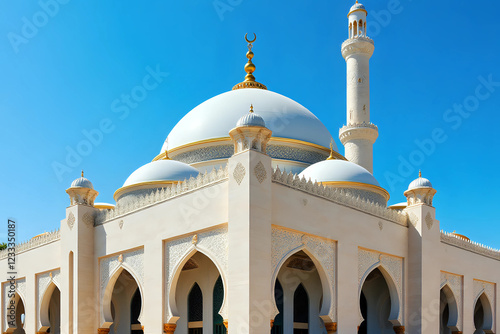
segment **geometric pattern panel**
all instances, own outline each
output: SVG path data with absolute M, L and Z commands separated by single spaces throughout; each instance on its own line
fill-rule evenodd
M 360 290 L 362 288 L 361 283 L 373 269 L 380 265 L 382 265 L 390 275 L 393 280 L 397 290 L 400 308 L 397 321 L 398 320 L 400 324 L 403 324 L 404 305 L 403 300 L 403 259 L 399 257 L 385 254 L 375 251 L 363 249 L 360 248 L 358 252 L 358 286 Z M 360 324 L 363 320 L 361 313 L 360 315 Z
M 170 312 L 170 308 L 168 305 L 169 297 L 168 295 L 172 284 L 176 269 L 185 257 L 187 253 L 194 249 L 200 249 L 208 251 L 214 258 L 221 268 L 223 277 L 227 277 L 228 267 L 228 250 L 227 225 L 216 229 L 200 233 L 194 233 L 189 236 L 183 238 L 170 241 L 165 243 L 165 301 L 167 304 L 165 308 L 165 318 L 167 322 L 173 316 Z M 227 303 L 221 311 L 223 318 L 227 320 Z
M 291 252 L 303 246 L 306 247 L 320 263 L 325 272 L 328 284 L 331 290 L 331 303 L 328 316 L 332 319 L 332 322 L 336 322 L 337 317 L 336 304 L 337 287 L 336 286 L 336 242 L 331 240 L 312 236 L 302 233 L 280 228 L 272 227 L 272 245 L 271 254 L 273 275 L 276 276 L 279 270 L 278 266 L 283 263 L 284 258 L 292 255 Z
M 141 287 L 144 287 L 144 249 L 140 248 L 132 251 L 124 252 L 100 259 L 100 286 L 99 293 L 101 306 L 104 298 L 104 292 L 112 275 L 118 267 L 126 265 L 127 269 L 130 269 L 137 278 Z M 104 315 L 101 311 L 101 316 L 100 323 L 104 323 Z
M 463 327 L 463 307 L 462 309 L 463 301 L 463 280 L 462 276 L 445 272 L 441 272 L 441 288 L 447 284 L 452 291 L 456 301 L 458 313 L 457 316 L 457 326 L 460 331 Z
M 61 270 L 57 269 L 52 271 L 37 275 L 37 292 L 38 296 L 37 315 L 40 315 L 40 311 L 42 300 L 47 289 L 52 282 L 60 289 L 60 282 L 59 284 L 60 276 L 60 271 Z M 42 326 L 40 316 L 38 316 L 38 322 L 39 328 Z

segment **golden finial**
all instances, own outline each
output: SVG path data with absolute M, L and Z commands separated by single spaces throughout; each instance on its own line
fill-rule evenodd
M 356 5 L 358 2 L 358 0 L 356 0 Z
M 328 160 L 332 160 L 336 159 L 334 157 L 333 142 L 333 138 L 330 143 L 330 156 L 326 159 Z
M 422 176 L 421 170 L 419 170 L 419 178 L 423 177 Z
M 169 156 L 168 155 L 168 137 L 165 141 L 165 155 L 163 159 L 164 160 L 171 160 Z
M 255 78 L 252 73 L 254 72 L 256 67 L 252 62 L 252 59 L 254 55 L 252 51 L 253 44 L 256 40 L 256 36 L 254 32 L 254 36 L 253 40 L 248 40 L 248 34 L 245 34 L 245 39 L 248 43 L 248 51 L 246 56 L 248 60 L 244 68 L 247 74 L 244 81 L 234 86 L 233 89 L 234 90 L 242 88 L 255 88 L 266 89 L 268 88 L 264 85 L 255 81 Z
M 255 112 L 253 110 L 253 104 L 251 104 L 250 109 L 249 113 L 250 112 L 251 113 Z
M 81 174 L 82 179 L 84 176 L 84 171 L 82 169 Z

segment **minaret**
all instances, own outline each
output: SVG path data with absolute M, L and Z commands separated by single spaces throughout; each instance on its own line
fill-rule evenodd
M 339 136 L 340 140 L 345 147 L 345 156 L 348 160 L 362 166 L 373 174 L 373 144 L 378 136 L 378 128 L 374 124 L 370 123 L 370 100 L 369 77 L 369 60 L 373 53 L 374 49 L 374 42 L 366 36 L 366 22 L 367 12 L 364 6 L 357 1 L 351 8 L 348 15 L 349 37 L 342 45 L 342 54 L 346 62 L 347 72 L 347 125 L 341 128 L 339 132 Z

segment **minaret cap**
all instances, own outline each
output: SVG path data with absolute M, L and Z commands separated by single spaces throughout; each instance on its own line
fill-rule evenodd
M 255 81 L 255 77 L 253 75 L 253 71 L 254 73 L 256 66 L 252 63 L 252 59 L 254 55 L 252 51 L 253 44 L 256 40 L 256 35 L 254 34 L 254 40 L 249 40 L 246 33 L 245 39 L 248 43 L 248 51 L 246 55 L 248 61 L 244 68 L 247 74 L 244 81 L 234 86 L 232 89 L 233 90 L 245 88 L 256 88 L 268 90 L 265 85 Z

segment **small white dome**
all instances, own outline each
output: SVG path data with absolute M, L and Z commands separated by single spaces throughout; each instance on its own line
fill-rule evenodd
M 87 178 L 83 177 L 83 171 L 82 173 L 82 177 L 79 178 L 74 180 L 71 185 L 71 188 L 77 187 L 93 189 L 93 185 Z
M 259 115 L 255 113 L 253 111 L 241 117 L 238 121 L 236 125 L 238 127 L 252 126 L 265 127 L 265 122 L 263 118 Z
M 411 182 L 408 188 L 408 190 L 416 189 L 417 188 L 432 188 L 432 186 L 431 182 L 427 179 L 420 176 L 420 177 Z
M 309 180 L 320 182 L 354 182 L 368 184 L 380 187 L 379 183 L 371 173 L 363 167 L 351 162 L 343 160 L 326 160 L 314 164 L 308 167 L 298 175 Z
M 350 8 L 350 12 L 360 9 L 366 10 L 364 5 L 360 3 L 359 4 L 356 0 L 356 3 Z
M 135 170 L 127 179 L 123 185 L 123 187 L 129 186 L 140 183 L 160 181 L 183 181 L 192 177 L 196 177 L 199 173 L 199 171 L 193 167 L 187 164 L 174 160 L 158 160 L 149 163 Z

